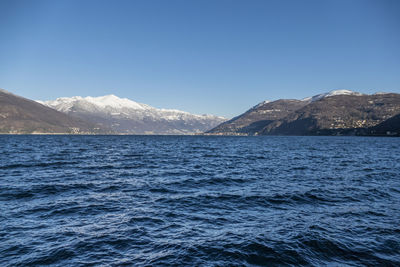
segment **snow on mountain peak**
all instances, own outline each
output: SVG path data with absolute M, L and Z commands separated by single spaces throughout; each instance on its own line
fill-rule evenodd
M 52 101 L 36 101 L 42 104 L 57 110 L 83 119 L 84 120 L 102 125 L 121 133 L 136 134 L 183 134 L 204 132 L 216 126 L 226 120 L 225 118 L 209 115 L 198 115 L 174 109 L 160 109 L 124 98 L 120 98 L 112 94 L 103 96 L 97 97 L 88 96 L 84 97 L 79 96 L 58 98 Z
M 116 109 L 120 109 L 125 108 L 137 110 L 144 110 L 150 108 L 147 105 L 135 102 L 126 98 L 120 98 L 112 94 L 98 97 L 93 97 L 89 96 L 85 97 L 78 96 L 70 97 L 62 97 L 55 100 L 45 101 L 36 101 L 40 103 L 56 109 L 63 112 L 68 112 L 74 105 L 78 104 L 84 106 L 94 106 L 101 109 L 109 108 Z
M 337 95 L 362 95 L 361 93 L 357 92 L 356 92 L 349 90 L 341 89 L 343 90 L 334 90 L 329 92 L 325 97 Z
M 302 99 L 302 101 L 308 101 L 312 102 L 328 97 L 340 95 L 355 95 L 359 96 L 363 95 L 363 94 L 349 90 L 343 89 L 339 90 L 333 90 L 327 93 L 320 94 Z
M 120 98 L 112 94 L 109 94 L 111 95 L 107 95 L 98 97 L 90 97 L 90 96 L 83 98 L 86 101 L 97 106 L 102 108 L 109 107 L 118 109 L 123 108 L 127 108 L 139 110 L 143 110 L 146 109 L 146 105 L 135 102 L 126 98 Z

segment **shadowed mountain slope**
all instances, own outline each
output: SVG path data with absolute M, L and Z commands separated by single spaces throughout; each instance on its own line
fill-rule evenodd
M 106 130 L 101 130 L 97 125 L 89 123 L 79 119 L 71 117 L 67 115 L 33 101 L 13 94 L 0 88 L 0 133 L 16 133 L 20 134 L 37 133 L 58 133 L 79 134 L 106 133 Z
M 368 132 L 372 135 L 393 135 L 400 136 L 400 114 L 398 114 L 369 129 L 371 130 Z
M 286 100 L 283 99 L 271 102 L 265 101 L 255 106 L 241 115 L 238 116 L 228 121 L 223 123 L 207 132 L 213 134 L 246 134 L 252 135 L 263 129 L 267 125 L 275 121 L 283 118 L 293 112 L 303 107 L 308 104 L 308 102 L 299 100 Z

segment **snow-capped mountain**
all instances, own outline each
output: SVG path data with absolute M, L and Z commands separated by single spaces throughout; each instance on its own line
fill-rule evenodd
M 363 95 L 363 94 L 349 90 L 341 89 L 343 90 L 334 90 L 327 93 L 324 93 L 302 99 L 302 101 L 305 101 L 314 102 L 321 99 L 328 97 L 339 95 L 356 95 L 360 96 Z
M 126 98 L 120 98 L 114 95 L 108 95 L 97 97 L 82 97 L 78 96 L 57 98 L 56 100 L 44 101 L 36 101 L 42 104 L 57 110 L 82 119 L 105 126 L 119 133 L 132 134 L 187 134 L 200 133 L 210 129 L 225 121 L 225 118 L 211 115 L 197 115 L 182 111 L 173 109 L 158 109 L 145 104 L 139 103 Z
M 378 93 L 371 95 L 363 94 L 348 90 L 334 90 L 329 92 L 320 94 L 300 100 L 294 99 L 281 99 L 273 101 L 264 101 L 254 106 L 245 112 L 222 124 L 208 131 L 207 134 L 227 135 L 292 134 L 306 134 L 307 130 L 295 132 L 300 126 L 321 127 L 341 127 L 344 125 L 348 128 L 368 125 L 369 127 L 394 115 L 398 112 L 399 108 L 397 103 L 399 95 L 388 93 Z M 282 123 L 286 123 L 288 120 L 292 123 L 288 129 L 279 128 Z M 374 113 L 375 119 L 368 118 Z M 384 102 L 386 107 L 379 108 Z M 365 112 L 370 109 L 371 113 Z M 358 107 L 361 110 L 355 111 Z M 318 125 L 314 124 L 318 120 Z M 380 110 L 375 113 L 374 110 Z M 347 111 L 354 111 L 354 115 L 353 113 Z M 324 119 L 320 118 L 324 115 Z M 377 105 L 374 103 L 381 103 Z

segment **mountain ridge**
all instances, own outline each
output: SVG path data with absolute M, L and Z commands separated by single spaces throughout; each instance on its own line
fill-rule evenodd
M 120 98 L 114 95 L 107 95 L 98 97 L 82 97 L 78 96 L 57 98 L 56 100 L 42 101 L 38 100 L 38 102 L 56 110 L 60 111 L 75 117 L 113 129 L 116 132 L 124 134 L 194 134 L 201 133 L 216 126 L 227 119 L 212 115 L 199 115 L 175 109 L 160 109 L 125 98 Z
M 112 133 L 107 129 L 103 129 L 97 125 L 75 118 L 69 116 L 65 114 L 52 109 L 34 101 L 14 94 L 4 89 L 0 89 L 0 133 L 5 134 L 39 134 L 43 133 L 48 134 L 99 134 Z
M 388 93 L 363 94 L 347 90 L 336 90 L 301 99 L 280 99 L 273 101 L 265 100 L 255 105 L 245 112 L 229 120 L 213 115 L 198 115 L 174 109 L 160 109 L 125 98 L 120 98 L 112 94 L 98 97 L 63 97 L 50 101 L 35 101 L 18 96 L 4 89 L 0 89 L 0 133 L 16 134 L 14 133 L 83 134 L 198 134 L 204 131 L 206 135 L 361 135 L 400 136 L 400 94 Z
M 334 90 L 327 93 L 324 93 L 298 100 L 288 99 L 281 99 L 273 101 L 264 101 L 254 106 L 242 114 L 210 130 L 205 134 L 218 135 L 341 135 L 357 134 L 360 135 L 374 135 L 373 127 L 395 115 L 400 112 L 400 94 L 390 93 L 361 94 L 361 93 L 348 90 Z

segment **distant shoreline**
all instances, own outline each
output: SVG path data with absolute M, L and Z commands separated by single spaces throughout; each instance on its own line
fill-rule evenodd
M 43 136 L 47 135 L 62 136 L 62 135 L 69 136 L 193 136 L 216 137 L 273 137 L 400 137 L 398 134 L 394 135 L 387 134 L 385 135 L 248 135 L 242 134 L 244 135 L 232 134 L 233 135 L 225 134 L 126 134 L 122 133 L 102 134 L 96 134 L 84 133 L 80 134 L 74 133 L 75 134 L 67 133 L 0 133 L 0 136 L 4 136 L 8 135 L 13 136 L 21 136 L 25 135 L 34 136 Z

